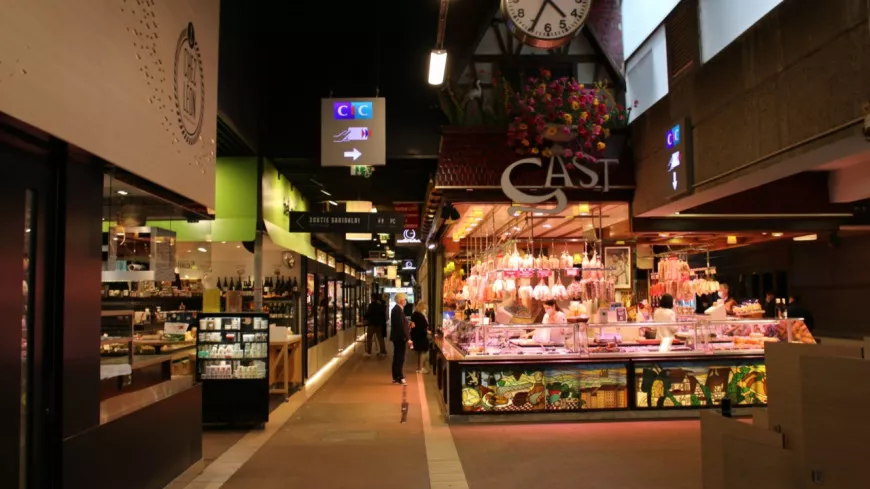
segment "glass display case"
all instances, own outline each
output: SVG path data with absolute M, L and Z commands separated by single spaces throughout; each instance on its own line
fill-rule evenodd
M 764 344 L 772 342 L 815 342 L 801 320 L 733 320 L 713 321 L 703 316 L 690 321 L 673 323 L 627 322 L 599 324 L 573 323 L 554 325 L 532 324 L 506 325 L 452 320 L 444 322 L 444 337 L 436 339 L 435 375 L 450 416 L 490 413 L 613 411 L 612 418 L 637 417 L 638 413 L 622 416 L 617 411 L 645 411 L 663 409 L 700 409 L 718 406 L 727 397 L 734 406 L 764 406 L 767 402 Z
M 100 357 L 101 361 L 100 368 L 100 379 L 108 379 L 132 375 L 134 355 L 133 340 L 133 326 L 134 310 L 120 310 L 118 311 L 102 311 L 101 320 Z
M 197 331 L 197 379 L 203 383 L 203 422 L 208 423 L 246 423 L 261 424 L 268 421 L 269 386 L 268 382 L 269 354 L 269 318 L 267 313 L 200 313 Z

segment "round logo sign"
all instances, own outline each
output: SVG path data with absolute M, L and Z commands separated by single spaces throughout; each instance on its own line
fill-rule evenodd
M 403 239 L 407 241 L 411 241 L 416 239 L 416 231 L 412 229 L 405 229 L 403 233 Z
M 176 49 L 175 58 L 174 89 L 176 109 L 178 120 L 184 139 L 192 145 L 197 143 L 202 129 L 205 93 L 203 75 L 203 65 L 199 47 L 195 37 L 194 24 L 189 23 L 179 36 Z

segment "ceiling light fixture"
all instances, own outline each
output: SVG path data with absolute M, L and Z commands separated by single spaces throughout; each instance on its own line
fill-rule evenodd
M 793 238 L 794 241 L 799 242 L 803 242 L 816 241 L 818 238 L 817 234 L 809 234 L 811 235 L 798 236 Z
M 198 247 L 197 250 L 204 253 L 208 251 L 207 249 L 202 247 Z
M 373 213 L 377 213 L 378 211 L 376 207 L 372 207 L 371 211 L 369 212 Z
M 429 85 L 440 85 L 444 82 L 447 60 L 447 51 L 442 49 L 431 50 L 429 62 L 428 81 Z
M 782 237 L 783 235 L 783 233 L 781 232 L 775 232 L 771 234 L 773 235 L 771 236 L 776 237 Z
M 329 192 L 323 189 L 320 189 L 320 190 L 324 195 L 328 196 L 332 196 L 333 195 Z
M 431 243 L 428 245 L 428 249 L 430 250 L 434 250 L 435 249 L 437 245 L 435 243 Z
M 338 203 L 334 201 L 330 200 L 329 199 L 328 203 L 334 206 L 338 206 Z
M 726 241 L 726 243 L 730 245 L 734 245 L 738 243 L 737 237 L 735 236 L 727 236 Z
M 667 233 L 661 233 L 660 232 L 659 237 L 665 238 L 669 236 Z
M 128 192 L 124 190 L 118 190 L 117 192 L 118 194 L 123 196 L 128 195 Z
M 545 228 L 549 228 L 548 229 L 552 227 L 552 225 L 548 223 L 546 223 L 542 226 Z

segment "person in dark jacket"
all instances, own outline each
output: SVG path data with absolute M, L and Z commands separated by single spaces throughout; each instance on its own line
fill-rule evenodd
M 403 385 L 407 383 L 404 374 L 403 370 L 406 352 L 406 348 L 412 344 L 410 339 L 409 322 L 404 313 L 403 309 L 408 300 L 405 293 L 397 293 L 395 299 L 396 304 L 392 309 L 390 317 L 390 339 L 394 346 L 392 369 L 393 383 Z
M 777 318 L 777 313 L 775 295 L 771 290 L 766 293 L 764 304 L 763 306 L 764 310 L 764 318 Z
M 410 335 L 413 350 L 417 353 L 417 366 L 416 373 L 424 373 L 423 361 L 429 350 L 429 328 L 428 319 L 426 318 L 427 306 L 425 301 L 419 301 L 411 317 L 411 325 Z
M 385 337 L 387 317 L 385 306 L 378 294 L 372 294 L 372 301 L 368 306 L 364 316 L 366 324 L 366 335 L 365 356 L 370 356 L 372 351 L 372 343 L 373 337 L 377 339 L 379 351 L 378 356 L 386 356 Z
M 787 307 L 787 316 L 791 319 L 803 319 L 804 323 L 809 331 L 812 333 L 814 326 L 814 318 L 811 312 L 804 305 L 799 295 L 792 295 L 789 299 L 789 303 Z

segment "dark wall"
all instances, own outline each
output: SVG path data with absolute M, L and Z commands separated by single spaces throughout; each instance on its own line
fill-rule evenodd
M 813 313 L 816 323 L 816 333 L 847 336 L 860 335 L 870 336 L 870 326 L 863 307 L 870 296 L 870 237 L 856 236 L 832 239 L 828 236 L 819 235 L 819 240 L 814 242 L 802 242 L 784 241 L 735 249 L 711 254 L 711 264 L 717 267 L 719 277 L 726 277 L 732 285 L 741 278 L 748 281 L 753 274 L 760 275 L 783 272 L 787 274 L 787 293 L 801 295 L 805 304 Z
M 262 45 L 261 27 L 257 21 L 257 9 L 252 7 L 249 2 L 231 1 L 221 1 L 219 68 L 219 85 L 218 102 L 220 115 L 229 121 L 237 132 L 257 150 L 259 146 L 259 122 L 261 114 L 261 92 L 260 87 L 263 62 L 268 50 Z
M 826 2 L 811 0 L 786 0 L 737 40 L 703 65 L 697 57 L 698 46 L 685 46 L 700 38 L 696 35 L 674 36 L 670 34 L 698 27 L 685 25 L 697 16 L 697 11 L 686 13 L 685 9 L 697 9 L 697 0 L 684 0 L 666 21 L 669 53 L 694 52 L 694 59 L 686 71 L 675 73 L 679 66 L 671 66 L 670 93 L 633 123 L 638 181 L 646 182 L 636 192 L 635 209 L 638 214 L 665 204 L 668 173 L 660 170 L 667 159 L 664 143 L 665 132 L 681 117 L 690 116 L 694 127 L 694 177 L 696 185 L 755 162 L 753 166 L 698 187 L 703 189 L 784 160 L 857 132 L 846 129 L 836 131 L 825 139 L 812 142 L 805 141 L 863 116 L 862 106 L 870 97 L 870 32 L 867 27 L 868 5 L 865 0 L 841 0 Z
M 62 293 L 63 307 L 62 372 L 63 438 L 69 437 L 99 425 L 99 388 L 100 367 L 99 350 L 101 302 L 101 246 L 102 188 L 103 180 L 102 167 L 88 155 L 73 148 L 62 171 L 59 196 L 60 215 L 62 243 L 61 254 L 62 264 Z

